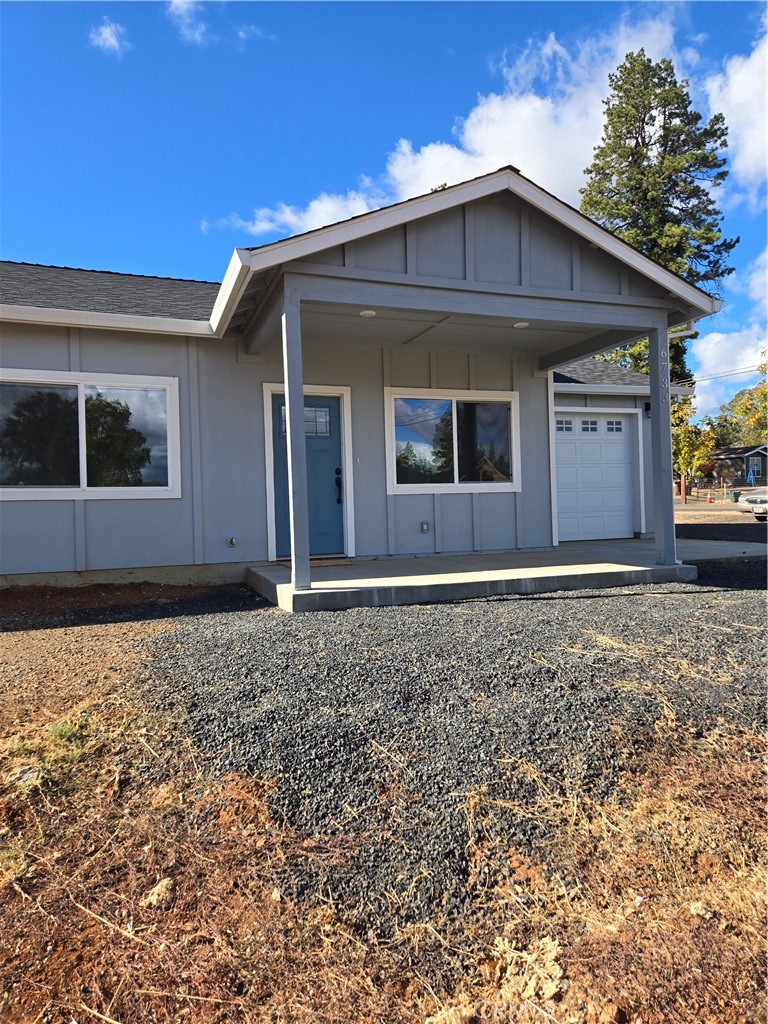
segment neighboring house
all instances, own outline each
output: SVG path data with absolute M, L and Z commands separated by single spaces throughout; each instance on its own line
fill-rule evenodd
M 713 453 L 711 459 L 713 467 L 712 473 L 714 478 L 728 486 L 766 485 L 766 464 L 768 460 L 768 446 L 764 445 L 716 449 Z
M 2 264 L 2 340 L 0 406 L 1 557 L 4 574 L 199 566 L 243 573 L 246 564 L 292 557 L 294 587 L 309 586 L 311 555 L 382 556 L 552 548 L 560 539 L 630 536 L 655 529 L 658 562 L 675 565 L 667 330 L 718 311 L 719 302 L 637 252 L 509 167 L 477 179 L 259 248 L 235 250 L 221 285 L 23 264 Z M 650 337 L 651 379 L 583 358 L 640 336 Z

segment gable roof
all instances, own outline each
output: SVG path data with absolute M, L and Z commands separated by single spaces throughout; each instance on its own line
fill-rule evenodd
M 211 316 L 211 326 L 218 335 L 228 326 L 249 286 L 254 275 L 263 274 L 286 263 L 422 218 L 507 190 L 584 239 L 588 244 L 609 254 L 637 272 L 651 279 L 681 301 L 683 307 L 693 310 L 687 317 L 696 319 L 719 311 L 722 302 L 652 260 L 577 210 L 528 179 L 512 166 L 507 166 L 483 176 L 355 216 L 345 220 L 257 247 L 239 248 L 234 251 Z
M 135 275 L 99 270 L 89 270 L 6 261 L 0 261 L 0 301 L 4 304 L 49 308 L 78 309 L 94 312 L 180 318 L 193 320 L 208 321 L 220 284 L 213 282 Z

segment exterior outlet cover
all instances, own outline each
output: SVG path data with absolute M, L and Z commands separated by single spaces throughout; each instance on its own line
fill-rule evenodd
M 428 533 L 430 530 L 430 525 L 429 521 L 421 521 L 421 533 Z
M 229 548 L 233 548 L 237 546 L 238 542 L 237 537 L 228 537 L 226 543 Z

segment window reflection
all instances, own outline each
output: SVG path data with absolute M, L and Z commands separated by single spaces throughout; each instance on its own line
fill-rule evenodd
M 498 402 L 475 402 L 457 401 L 457 422 L 459 482 L 508 482 L 510 478 L 510 425 L 509 404 Z
M 91 487 L 134 486 L 168 486 L 168 425 L 166 391 L 161 388 L 142 389 L 136 388 L 102 387 L 86 385 L 85 390 L 85 416 L 87 483 Z
M 395 405 L 396 480 L 401 484 L 432 483 L 454 483 L 452 400 L 396 398 Z
M 1 383 L 0 388 L 0 484 L 8 486 L 79 486 L 79 447 L 77 386 Z

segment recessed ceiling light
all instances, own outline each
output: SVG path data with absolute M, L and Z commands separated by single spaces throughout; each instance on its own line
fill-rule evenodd
M 371 318 L 377 316 L 376 311 L 367 309 L 360 311 L 359 316 L 366 318 Z
M 529 322 L 525 321 L 520 321 L 513 324 L 514 329 L 521 329 L 529 327 Z

